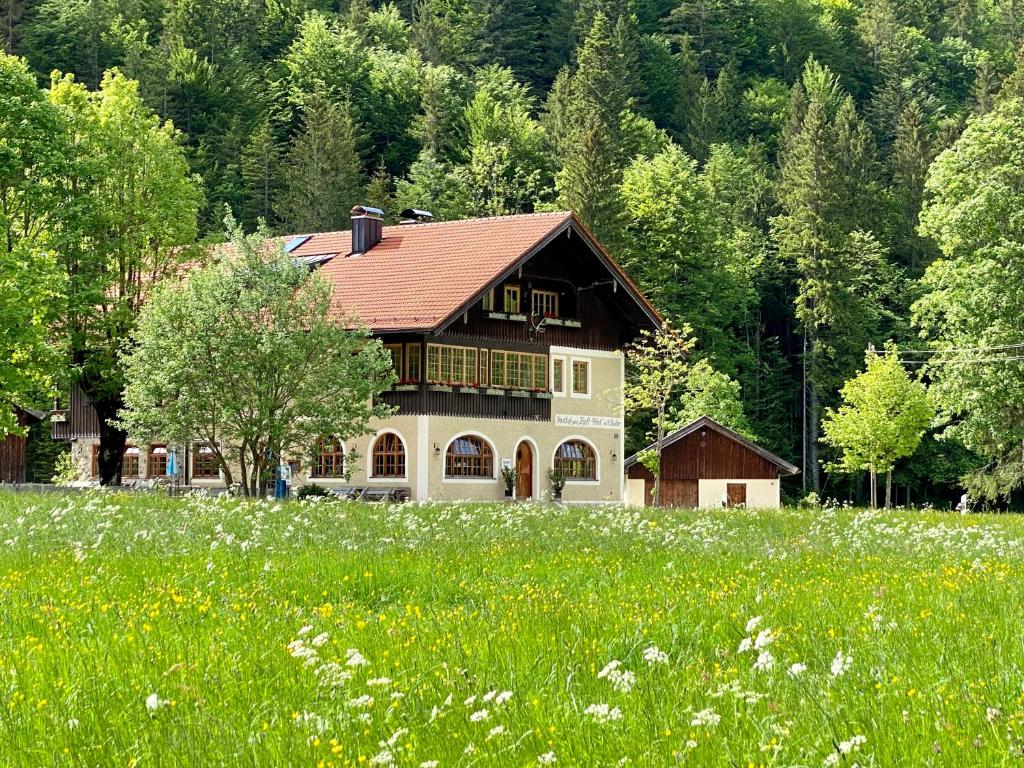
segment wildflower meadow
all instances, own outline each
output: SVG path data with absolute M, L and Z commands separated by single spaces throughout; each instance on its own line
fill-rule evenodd
M 94 494 L 71 495 L 0 494 L 0 764 L 7 766 L 433 766 L 636 765 L 820 766 L 997 765 L 1016 763 L 1024 751 L 1024 519 L 1011 516 L 957 516 L 894 510 L 678 511 L 520 504 L 370 505 Z

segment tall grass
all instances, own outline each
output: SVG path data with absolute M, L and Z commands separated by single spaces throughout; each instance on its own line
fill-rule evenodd
M 96 495 L 68 497 L 0 494 L 0 765 L 192 765 L 538 765 L 1002 765 L 1020 760 L 1024 747 L 1024 521 L 1015 517 L 955 517 L 896 511 L 650 511 L 473 504 L 374 506 Z

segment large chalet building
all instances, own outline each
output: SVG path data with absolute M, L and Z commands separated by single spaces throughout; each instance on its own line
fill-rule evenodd
M 518 469 L 517 498 L 551 498 L 550 469 L 568 478 L 562 496 L 568 502 L 621 502 L 624 496 L 623 349 L 642 330 L 659 326 L 657 312 L 573 213 L 542 213 L 446 222 L 413 222 L 384 227 L 378 211 L 360 207 L 353 211 L 352 230 L 281 238 L 287 254 L 319 270 L 332 286 L 332 311 L 340 321 L 356 315 L 389 350 L 400 382 L 379 397 L 397 408 L 396 415 L 374 424 L 375 432 L 344 445 L 326 434 L 310 457 L 293 457 L 292 486 L 310 483 L 339 488 L 400 488 L 412 500 L 499 499 L 504 496 L 501 468 Z M 171 452 L 177 457 L 179 479 L 192 487 L 224 486 L 204 446 L 131 445 L 123 466 L 125 481 L 166 476 Z M 96 477 L 97 423 L 83 392 L 75 390 L 68 410 L 57 414 L 53 436 L 70 440 L 82 477 Z M 352 468 L 343 466 L 353 448 L 360 458 Z

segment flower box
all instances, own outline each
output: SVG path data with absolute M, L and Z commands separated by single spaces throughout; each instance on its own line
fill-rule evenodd
M 523 322 L 527 321 L 527 316 L 523 314 L 509 314 L 508 317 L 509 320 Z
M 503 320 L 508 319 L 508 315 L 505 313 L 490 311 L 487 316 L 491 319 L 496 319 Z
M 578 328 L 582 328 L 582 323 L 578 320 L 567 320 L 569 319 L 563 321 L 563 325 L 567 327 Z
M 552 393 L 548 391 L 543 391 L 541 392 L 534 392 L 533 395 L 536 399 L 544 399 L 548 400 L 552 399 Z
M 427 386 L 430 392 L 446 392 L 450 393 L 454 390 L 450 385 L 436 384 L 431 384 Z
M 530 397 L 530 392 L 525 390 L 510 390 L 509 395 L 513 397 L 517 397 L 526 398 Z
M 543 320 L 546 325 L 557 326 L 562 326 L 566 323 L 560 318 L 552 317 L 544 317 Z
M 484 394 L 494 396 L 505 396 L 505 391 L 501 389 L 492 388 L 488 388 L 484 390 Z
M 414 392 L 419 390 L 419 384 L 398 384 L 391 387 L 391 391 L 400 392 Z
M 464 394 L 478 394 L 480 390 L 476 387 L 470 386 L 460 386 L 455 388 L 457 393 Z

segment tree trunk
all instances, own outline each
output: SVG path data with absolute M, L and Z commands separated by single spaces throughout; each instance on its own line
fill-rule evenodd
M 809 392 L 808 427 L 809 431 L 807 457 L 808 470 L 811 474 L 811 480 L 812 490 L 819 495 L 821 490 L 818 462 L 819 424 L 819 405 L 817 389 L 812 377 L 809 383 Z
M 877 508 L 877 479 L 875 470 L 872 468 L 869 472 L 869 480 L 870 486 L 869 499 L 870 507 L 873 509 Z
M 126 449 L 127 433 L 113 424 L 123 404 L 121 396 L 101 400 L 90 398 L 98 417 L 100 442 L 99 450 L 97 459 L 100 483 L 103 486 L 120 486 L 122 479 L 122 461 Z M 83 386 L 83 390 L 89 395 L 90 394 Z
M 656 455 L 657 453 L 657 470 L 654 474 L 654 495 L 653 504 L 656 508 L 660 506 L 660 498 L 661 484 L 660 477 L 662 465 L 661 463 L 664 432 L 663 428 L 665 407 L 663 402 L 659 406 L 657 428 Z
M 886 482 L 885 509 L 891 509 L 892 484 L 892 470 L 887 470 Z

